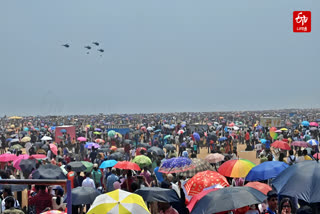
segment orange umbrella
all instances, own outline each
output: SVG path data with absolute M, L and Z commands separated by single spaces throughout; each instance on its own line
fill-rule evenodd
M 110 150 L 115 151 L 117 150 L 117 147 L 116 146 L 112 146 L 110 149 Z
M 264 183 L 258 182 L 250 182 L 248 183 L 244 186 L 248 186 L 258 190 L 264 194 L 267 195 L 268 192 L 272 190 L 272 188 L 268 185 Z

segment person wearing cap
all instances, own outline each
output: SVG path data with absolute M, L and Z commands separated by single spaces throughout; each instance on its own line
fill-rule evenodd
M 67 204 L 63 203 L 63 199 L 64 191 L 61 186 L 57 186 L 52 189 L 55 191 L 55 195 L 56 196 L 52 197 L 52 206 L 54 210 L 64 211 L 66 207 L 66 205 Z
M 99 168 L 98 169 L 98 165 L 96 162 L 93 166 L 93 169 L 91 173 L 92 175 L 92 177 L 95 183 L 96 188 L 97 187 L 101 186 L 101 182 L 102 174 Z
M 272 190 L 267 193 L 267 201 L 268 205 L 267 209 L 262 213 L 264 214 L 275 214 L 277 213 L 278 201 L 278 196 L 276 192 Z

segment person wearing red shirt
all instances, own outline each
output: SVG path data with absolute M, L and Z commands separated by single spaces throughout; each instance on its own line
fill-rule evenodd
M 35 206 L 36 212 L 36 214 L 40 214 L 41 213 L 47 208 L 53 209 L 52 208 L 52 196 L 48 193 L 46 191 L 46 186 L 40 186 L 40 190 L 39 191 L 34 197 L 30 198 L 29 197 L 28 204 L 30 206 Z
M 74 181 L 75 173 L 76 172 L 72 171 L 72 167 L 69 165 L 67 165 L 67 170 L 68 174 L 67 172 L 67 178 L 71 183 L 71 187 L 73 190 L 74 186 Z

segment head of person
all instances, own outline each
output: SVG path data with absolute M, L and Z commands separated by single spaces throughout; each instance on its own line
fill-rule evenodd
M 298 209 L 296 213 L 299 214 L 312 214 L 312 208 L 310 206 L 306 205 L 305 205 L 303 206 L 302 206 Z
M 165 202 L 158 202 L 158 206 L 159 210 L 165 211 L 170 208 L 171 205 L 169 203 Z
M 172 182 L 174 178 L 172 174 L 168 174 L 167 177 L 168 182 Z
M 302 154 L 303 154 L 301 150 L 298 150 L 297 154 L 299 155 L 297 156 L 302 156 Z
M 303 150 L 302 152 L 304 156 L 308 155 L 308 154 L 307 150 Z
M 98 169 L 98 164 L 96 163 L 94 165 L 93 163 L 93 168 L 96 172 Z
M 11 196 L 7 198 L 6 197 L 5 203 L 5 207 L 6 209 L 10 209 L 10 208 L 14 207 L 15 199 Z
M 11 189 L 11 188 L 6 187 L 5 189 L 4 187 L 3 193 L 3 197 L 6 198 L 8 196 L 12 196 L 13 195 Z
M 267 195 L 267 200 L 269 208 L 274 211 L 277 210 L 278 202 L 278 196 L 276 192 L 272 190 L 268 192 Z
M 283 153 L 280 153 L 279 157 L 279 161 L 283 161 L 284 157 L 285 157 Z
M 85 174 L 87 178 L 90 178 L 91 177 L 91 173 L 90 172 L 86 172 L 86 174 Z
M 288 198 L 283 198 L 280 203 L 279 208 L 279 214 L 290 214 L 295 212 L 293 210 L 294 208 L 290 199 Z
M 66 169 L 68 172 L 72 171 L 72 168 L 69 164 L 68 166 L 67 164 Z
M 116 168 L 112 168 L 111 171 L 112 174 L 116 174 L 117 170 L 116 172 Z
M 289 150 L 289 154 L 290 156 L 293 155 L 293 150 Z

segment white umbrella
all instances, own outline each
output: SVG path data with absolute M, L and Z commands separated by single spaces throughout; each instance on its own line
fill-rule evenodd
M 45 136 L 40 139 L 43 141 L 48 141 L 52 140 L 52 138 L 48 136 Z
M 237 131 L 238 129 L 239 131 L 239 127 L 235 126 L 232 128 Z
M 149 131 L 152 131 L 154 129 L 151 127 L 147 127 L 148 132 Z

